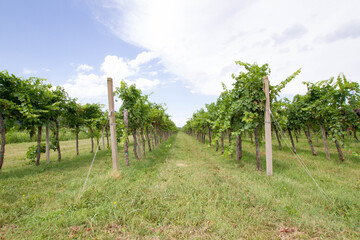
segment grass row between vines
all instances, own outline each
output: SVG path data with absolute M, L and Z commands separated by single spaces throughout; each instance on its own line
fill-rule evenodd
M 75 155 L 74 141 L 62 142 L 63 161 L 56 162 L 56 153 L 52 153 L 51 164 L 45 164 L 43 159 L 40 167 L 25 165 L 21 159 L 26 151 L 26 144 L 8 144 L 6 163 L 0 175 L 0 238 L 9 239 L 62 239 L 66 238 L 127 239 L 253 239 L 307 239 L 311 238 L 330 239 L 359 239 L 360 225 L 360 175 L 359 160 L 345 150 L 346 162 L 341 162 L 337 159 L 335 146 L 331 145 L 332 160 L 327 160 L 321 149 L 321 143 L 315 144 L 320 156 L 312 156 L 305 138 L 300 138 L 297 147 L 298 152 L 319 184 L 332 200 L 327 200 L 319 191 L 309 177 L 299 165 L 289 149 L 278 150 L 274 141 L 274 177 L 268 177 L 264 171 L 256 172 L 255 146 L 251 144 L 249 139 L 244 139 L 244 156 L 241 163 L 237 163 L 234 157 L 222 156 L 207 144 L 202 144 L 183 133 L 178 133 L 140 161 L 134 161 L 130 145 L 130 167 L 124 166 L 123 150 L 119 147 L 120 169 L 116 174 L 111 169 L 110 150 L 99 151 L 85 191 L 81 195 L 81 190 L 93 156 L 90 152 L 90 140 L 80 140 L 80 156 Z M 262 165 L 265 169 L 264 145 L 260 149 L 262 156 Z M 347 143 L 353 148 L 359 147 L 359 143 Z

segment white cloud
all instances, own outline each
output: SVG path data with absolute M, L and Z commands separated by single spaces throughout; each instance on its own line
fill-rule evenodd
M 143 52 L 139 54 L 138 54 L 135 59 L 131 60 L 125 59 L 124 58 L 110 55 L 106 56 L 104 61 L 101 66 L 101 71 L 103 71 L 104 72 L 106 76 L 111 77 L 115 79 L 125 79 L 128 77 L 134 76 L 140 72 L 140 67 L 145 64 L 158 57 L 157 56 L 156 54 L 152 52 Z
M 35 70 L 31 70 L 27 68 L 24 68 L 23 70 L 23 74 L 27 75 L 32 74 L 34 74 L 38 72 Z
M 85 64 L 81 64 L 77 67 L 76 71 L 81 72 L 88 72 L 93 70 L 94 68 L 91 66 Z
M 328 34 L 325 38 L 326 41 L 331 42 L 343 39 L 352 38 L 354 38 L 355 39 L 360 37 L 360 19 L 356 19 L 358 20 L 353 20 L 344 24 L 336 29 L 333 33 Z
M 240 71 L 234 64 L 235 59 L 252 63 L 256 61 L 260 64 L 268 63 L 272 71 L 270 78 L 272 84 L 278 83 L 300 67 L 304 70 L 301 74 L 288 88 L 284 89 L 286 93 L 297 93 L 304 92 L 305 88 L 301 85 L 301 81 L 316 81 L 328 78 L 343 71 L 351 79 L 359 82 L 360 76 L 355 52 L 360 52 L 360 39 L 357 30 L 351 30 L 358 17 L 360 2 L 355 0 L 335 1 L 320 0 L 316 1 L 307 0 L 299 1 L 276 0 L 272 1 L 262 0 L 231 0 L 227 1 L 205 0 L 190 1 L 178 0 L 169 1 L 163 0 L 136 0 L 132 1 L 118 0 L 98 1 L 97 5 L 104 7 L 95 9 L 96 17 L 113 31 L 117 36 L 134 45 L 145 49 L 158 56 L 166 71 L 176 75 L 195 92 L 216 95 L 222 91 L 221 82 L 225 82 L 228 86 L 232 84 L 231 73 Z M 343 41 L 324 42 L 324 38 L 335 35 Z M 340 28 L 347 25 L 347 30 L 332 30 Z
M 171 116 L 170 118 L 176 123 L 177 127 L 181 127 L 184 126 L 189 119 L 189 118 L 177 116 Z
M 140 76 L 143 72 L 141 68 L 143 65 L 146 69 L 146 63 L 156 58 L 155 54 L 148 52 L 139 53 L 136 58 L 132 60 L 124 59 L 124 58 L 112 55 L 107 55 L 100 67 L 100 71 L 98 74 L 94 73 L 89 74 L 84 72 L 93 71 L 93 67 L 83 64 L 79 65 L 76 70 L 78 72 L 73 76 L 71 76 L 63 86 L 70 96 L 78 98 L 82 103 L 91 102 L 100 102 L 107 103 L 107 78 L 109 77 L 113 78 L 114 88 L 118 86 L 121 80 L 125 81 L 129 84 L 135 83 L 138 89 L 145 91 L 154 89 L 161 81 L 157 79 L 148 79 Z M 148 74 L 145 70 L 143 74 Z
M 296 24 L 284 30 L 282 34 L 281 35 L 277 34 L 274 34 L 273 37 L 274 41 L 278 44 L 280 44 L 286 41 L 288 41 L 294 39 L 301 38 L 305 33 L 306 35 L 307 30 L 304 26 L 299 24 Z
M 136 87 L 144 91 L 153 89 L 161 82 L 157 79 L 153 80 L 151 80 L 144 78 L 139 78 L 135 80 Z
M 156 71 L 152 71 L 147 73 L 149 74 L 147 75 L 154 76 L 158 75 L 158 72 Z
M 106 77 L 111 77 L 114 79 L 121 79 L 119 80 L 126 78 L 126 77 L 134 75 L 135 73 L 134 69 L 130 68 L 129 64 L 126 60 L 121 57 L 113 56 L 108 54 L 105 58 L 104 62 L 101 64 L 101 68 L 99 69 L 105 73 Z
M 130 61 L 129 64 L 131 68 L 136 69 L 141 65 L 147 63 L 156 58 L 157 58 L 157 54 L 156 54 L 153 52 L 143 52 L 139 54 L 138 54 L 136 58 L 135 59 Z
M 74 76 L 68 80 L 66 84 L 63 85 L 63 86 L 70 96 L 79 98 L 80 100 L 85 99 L 98 99 L 103 96 L 107 93 L 106 83 L 106 79 L 102 78 L 102 77 L 95 74 L 89 74 L 79 73 L 75 76 Z

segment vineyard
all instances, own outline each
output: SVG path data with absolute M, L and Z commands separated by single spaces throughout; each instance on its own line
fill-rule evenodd
M 266 95 L 264 91 L 264 79 L 271 76 L 269 66 L 238 62 L 241 72 L 231 75 L 234 81 L 232 89 L 225 88 L 216 101 L 195 112 L 180 131 L 166 112 L 165 104 L 151 103 L 149 97 L 134 85 L 128 85 L 123 81 L 115 87 L 114 98 L 121 103 L 121 108 L 108 111 L 100 104 L 81 104 L 71 97 L 59 86 L 55 87 L 38 78 L 23 79 L 3 71 L 0 75 L 0 122 L 1 138 L 0 161 L 0 239 L 142 239 L 254 239 L 359 239 L 359 234 L 360 144 L 357 134 L 360 128 L 360 85 L 350 81 L 343 74 L 317 83 L 305 82 L 308 90 L 304 95 L 296 95 L 292 101 L 280 97 L 281 90 L 301 73 L 300 68 L 279 84 L 269 86 L 271 121 L 265 120 L 266 106 Z M 270 123 L 274 166 L 274 176 L 267 176 L 263 170 L 265 162 L 265 125 Z M 17 134 L 27 138 L 21 143 L 6 143 L 7 137 Z M 111 149 L 116 149 L 120 162 L 116 172 L 111 164 L 114 159 Z M 116 131 L 115 145 L 109 139 L 112 126 Z M 45 153 L 46 164 L 40 160 Z M 115 122 L 111 122 L 110 116 L 115 118 Z
M 318 152 L 314 149 L 312 136 L 315 135 L 317 142 L 320 131 L 326 157 L 330 159 L 328 138 L 335 143 L 340 161 L 345 161 L 342 148 L 347 148 L 353 155 L 359 157 L 360 153 L 358 149 L 349 148 L 344 141 L 346 136 L 353 136 L 353 141 L 359 142 L 357 135 L 360 125 L 360 89 L 358 83 L 348 81 L 343 73 L 337 77 L 315 83 L 304 82 L 308 89 L 306 95 L 296 95 L 292 102 L 285 98 L 279 99 L 280 91 L 300 73 L 300 69 L 278 85 L 270 87 L 270 100 L 272 120 L 272 128 L 277 140 L 279 149 L 282 150 L 283 146 L 281 138 L 286 134 L 290 140 L 293 154 L 297 153 L 294 137 L 297 141 L 302 132 L 306 137 L 313 155 L 316 156 Z M 232 76 L 235 81 L 233 89 L 229 90 L 224 86 L 224 90 L 220 95 L 216 103 L 206 104 L 206 110 L 202 109 L 197 111 L 184 127 L 184 131 L 193 136 L 204 143 L 207 135 L 210 145 L 215 144 L 217 152 L 221 147 L 221 154 L 231 155 L 236 151 L 236 159 L 241 162 L 242 154 L 242 136 L 250 135 L 252 143 L 254 136 L 257 164 L 257 169 L 261 170 L 259 146 L 261 142 L 264 129 L 265 94 L 263 88 L 263 78 L 270 74 L 270 70 L 267 64 L 261 66 L 245 63 L 238 61 L 237 64 L 244 67 L 246 71 Z M 224 137 L 229 137 L 229 144 L 225 149 L 224 144 Z
M 31 139 L 37 132 L 37 146 L 29 150 L 30 160 L 35 161 L 36 166 L 40 165 L 41 153 L 46 151 L 47 161 L 49 163 L 49 154 L 50 148 L 58 152 L 58 160 L 60 161 L 62 157 L 59 139 L 59 129 L 64 127 L 72 130 L 75 135 L 76 143 L 76 154 L 79 155 L 79 150 L 78 143 L 80 131 L 86 129 L 87 134 L 91 139 L 91 152 L 94 152 L 94 138 L 97 138 L 97 145 L 105 130 L 107 138 L 107 147 L 109 147 L 108 131 L 109 127 L 108 120 L 108 112 L 102 110 L 101 104 L 88 104 L 82 105 L 74 99 L 70 98 L 63 88 L 58 86 L 54 88 L 49 84 L 46 84 L 44 79 L 37 78 L 21 79 L 5 71 L 0 73 L 0 93 L 1 97 L 0 102 L 0 123 L 1 137 L 0 160 L 0 169 L 2 169 L 5 157 L 6 131 L 12 128 L 28 131 Z M 141 90 L 136 89 L 135 85 L 129 86 L 122 82 L 115 93 L 123 102 L 121 109 L 117 113 L 117 135 L 121 143 L 126 145 L 129 140 L 128 133 L 132 133 L 134 142 L 134 147 L 138 150 L 134 152 L 136 159 L 141 159 L 141 154 L 145 155 L 145 147 L 144 128 L 146 131 L 146 137 L 150 151 L 159 145 L 159 143 L 167 139 L 171 133 L 177 130 L 175 125 L 166 113 L 164 108 L 161 104 L 149 103 L 147 95 L 142 95 Z M 44 148 L 41 143 L 43 126 L 46 128 L 46 147 Z M 129 125 L 125 127 L 123 113 L 124 108 L 128 110 Z M 50 129 L 53 133 L 50 140 Z M 103 145 L 104 147 L 104 138 L 102 138 Z

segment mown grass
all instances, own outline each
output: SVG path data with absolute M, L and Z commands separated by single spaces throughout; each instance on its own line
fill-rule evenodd
M 75 149 L 72 142 L 62 143 L 64 160 L 60 162 L 55 161 L 56 153 L 50 164 L 42 163 L 40 167 L 25 166 L 8 157 L 9 162 L 0 173 L 0 238 L 9 239 L 92 239 L 254 239 L 307 239 L 311 238 L 330 239 L 360 239 L 360 177 L 359 160 L 346 152 L 346 161 L 342 163 L 336 159 L 335 149 L 331 148 L 333 160 L 326 160 L 318 143 L 319 156 L 315 157 L 310 155 L 305 139 L 301 139 L 297 146 L 298 152 L 319 184 L 329 196 L 331 200 L 325 198 L 306 174 L 288 149 L 279 151 L 274 142 L 274 176 L 268 178 L 264 171 L 256 171 L 254 148 L 247 138 L 244 142 L 244 158 L 240 164 L 233 158 L 222 156 L 212 148 L 202 144 L 183 133 L 178 133 L 160 146 L 157 150 L 147 154 L 145 158 L 135 161 L 132 157 L 132 146 L 130 146 L 130 167 L 123 166 L 123 150 L 119 148 L 121 169 L 115 174 L 111 169 L 110 150 L 99 152 L 84 192 L 81 191 L 93 155 L 89 153 L 90 147 L 89 140 L 84 140 L 80 150 L 80 156 L 74 156 Z M 262 146 L 262 163 L 265 168 L 264 150 Z M 352 147 L 360 147 L 356 142 Z

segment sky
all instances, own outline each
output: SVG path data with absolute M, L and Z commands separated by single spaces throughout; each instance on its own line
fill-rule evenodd
M 315 82 L 335 76 L 342 72 L 349 80 L 360 83 L 360 1 L 356 0 L 223 0 L 67 0 L 0 0 L 0 71 L 5 70 L 18 76 L 26 78 L 34 76 L 47 79 L 51 84 L 63 86 L 70 96 L 82 103 L 100 103 L 107 107 L 107 77 L 113 77 L 114 87 L 119 87 L 122 79 L 129 84 L 134 84 L 146 94 L 150 94 L 149 101 L 166 104 L 167 111 L 177 126 L 182 127 L 195 111 L 216 100 L 222 90 L 222 81 L 230 89 L 234 81 L 231 77 L 232 73 L 238 73 L 243 70 L 234 61 L 263 64 L 268 63 L 271 70 L 269 78 L 272 85 L 276 85 L 301 67 L 302 71 L 282 92 L 282 96 L 291 98 L 296 94 L 306 94 L 306 88 L 302 82 Z M 117 102 L 116 109 L 121 105 Z

